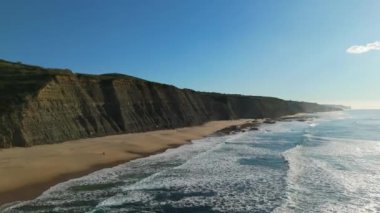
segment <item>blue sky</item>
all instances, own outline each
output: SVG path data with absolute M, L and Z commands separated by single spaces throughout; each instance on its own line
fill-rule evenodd
M 380 27 L 376 24 L 380 17 L 380 1 L 374 0 L 203 0 L 114 0 L 110 1 L 94 0 L 2 0 L 0 10 L 0 58 L 48 67 L 69 68 L 76 72 L 93 73 L 119 72 L 158 82 L 172 84 L 182 88 L 191 88 L 196 90 L 280 97 L 284 99 L 301 100 L 325 103 L 338 103 L 349 104 L 359 107 L 380 107 L 380 48 L 366 45 L 380 40 Z M 346 50 L 354 45 L 364 45 L 357 47 Z

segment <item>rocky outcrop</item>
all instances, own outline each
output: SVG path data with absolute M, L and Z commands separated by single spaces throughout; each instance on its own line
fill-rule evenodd
M 198 92 L 187 89 L 179 89 L 173 86 L 151 82 L 129 76 L 117 74 L 95 75 L 75 74 L 68 70 L 48 69 L 4 61 L 0 61 L 0 147 L 29 146 L 40 144 L 55 143 L 75 139 L 125 133 L 146 131 L 196 125 L 213 120 L 245 118 L 272 118 L 302 112 L 311 112 L 336 110 L 336 108 L 312 103 L 288 101 L 275 98 Z

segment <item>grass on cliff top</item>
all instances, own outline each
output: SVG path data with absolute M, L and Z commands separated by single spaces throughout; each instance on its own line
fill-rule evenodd
M 14 107 L 21 104 L 25 101 L 25 97 L 31 95 L 35 95 L 41 87 L 42 87 L 56 75 L 59 74 L 65 74 L 72 73 L 68 70 L 48 69 L 41 68 L 43 67 L 26 65 L 19 63 L 14 63 L 0 60 L 0 114 L 8 112 Z
M 128 80 L 132 82 L 138 82 L 142 84 L 149 85 L 153 85 L 161 87 L 176 87 L 172 85 L 162 83 L 154 82 L 136 77 L 124 74 L 118 73 L 111 73 L 101 74 L 99 75 L 93 74 L 75 73 L 75 74 L 79 79 L 83 78 L 87 78 L 94 79 L 100 81 L 112 81 L 118 79 L 124 79 Z

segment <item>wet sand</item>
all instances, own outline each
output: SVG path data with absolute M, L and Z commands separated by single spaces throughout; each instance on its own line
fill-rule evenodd
M 0 150 L 0 205 L 15 201 L 33 199 L 52 186 L 58 183 L 74 178 L 83 176 L 92 172 L 103 168 L 112 167 L 128 161 L 161 152 L 169 148 L 176 147 L 194 140 L 210 135 L 217 131 L 230 126 L 244 124 L 253 119 L 241 119 L 239 120 L 217 121 L 209 122 L 199 126 L 189 127 L 167 130 L 161 130 L 148 132 L 117 135 L 68 141 L 60 144 L 42 145 L 25 148 L 18 148 L 4 149 Z

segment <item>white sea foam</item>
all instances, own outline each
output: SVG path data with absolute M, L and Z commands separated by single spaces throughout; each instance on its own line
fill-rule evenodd
M 181 165 L 160 172 L 146 178 L 134 184 L 123 187 L 124 195 L 124 200 L 118 196 L 112 197 L 99 204 L 98 208 L 103 208 L 107 206 L 119 206 L 123 204 L 128 203 L 131 196 L 135 199 L 141 199 L 138 201 L 154 206 L 162 205 L 162 201 L 153 200 L 154 196 L 146 196 L 146 193 L 158 191 L 162 194 L 167 190 L 173 190 L 177 193 L 191 196 L 185 196 L 181 199 L 166 199 L 163 203 L 179 208 L 194 206 L 212 206 L 214 210 L 226 212 L 237 211 L 243 212 L 250 211 L 254 208 L 264 210 L 269 208 L 279 201 L 276 197 L 282 186 L 280 180 L 283 175 L 281 172 L 269 167 L 255 167 L 247 165 L 240 165 L 239 160 L 259 155 L 274 154 L 269 151 L 264 149 L 259 149 L 243 145 L 252 143 L 252 137 L 248 133 L 231 137 L 223 141 L 228 143 L 220 143 L 212 148 L 193 157 Z M 187 176 L 181 179 L 182 174 Z
M 380 162 L 380 143 L 375 140 L 346 139 L 318 134 L 318 131 L 332 131 L 329 125 L 326 130 L 326 123 L 332 120 L 343 120 L 348 118 L 345 113 L 323 113 L 317 118 L 303 122 L 278 122 L 274 124 L 264 124 L 256 131 L 221 137 L 206 138 L 159 154 L 136 160 L 108 169 L 101 170 L 84 177 L 71 180 L 53 187 L 33 201 L 20 203 L 15 209 L 19 210 L 26 206 L 54 206 L 54 211 L 85 212 L 95 212 L 100 209 L 106 212 L 149 212 L 162 211 L 169 206 L 179 212 L 184 208 L 203 207 L 222 212 L 269 212 L 276 208 L 273 212 L 380 212 L 380 177 L 378 169 Z M 42 209 L 37 212 L 47 212 Z
M 148 203 L 152 206 L 157 206 L 162 205 L 162 201 L 154 200 L 155 191 L 173 190 L 183 194 L 192 196 L 185 196 L 181 199 L 176 200 L 166 199 L 164 203 L 177 208 L 196 206 L 212 206 L 214 210 L 225 212 L 238 211 L 242 212 L 257 211 L 267 211 L 274 206 L 279 204 L 279 195 L 283 186 L 283 177 L 285 171 L 263 166 L 242 165 L 239 160 L 244 159 L 248 159 L 253 156 L 276 156 L 281 159 L 280 153 L 270 150 L 270 149 L 248 146 L 255 143 L 254 139 L 258 132 L 249 132 L 224 138 L 214 139 L 222 142 L 213 144 L 205 149 L 197 155 L 191 157 L 187 161 L 180 165 L 166 169 L 145 178 L 133 184 L 123 187 L 123 195 L 118 195 L 109 198 L 99 204 L 97 208 L 102 209 L 113 206 L 121 206 L 126 203 L 137 202 Z M 291 132 L 305 124 L 298 122 L 287 122 L 274 125 L 265 125 L 261 126 L 260 134 L 268 134 L 284 132 Z M 193 148 L 198 149 L 205 146 L 204 140 L 198 143 L 194 143 Z M 261 141 L 269 143 L 272 141 L 264 141 Z M 187 177 L 181 178 L 184 174 Z M 146 195 L 150 193 L 151 197 Z
M 380 210 L 380 174 L 378 167 L 380 164 L 380 142 L 376 141 L 360 140 L 325 137 L 306 136 L 313 140 L 323 140 L 324 142 L 318 146 L 307 146 L 299 145 L 285 152 L 284 156 L 289 163 L 289 169 L 287 177 L 288 186 L 286 200 L 281 207 L 277 208 L 274 212 L 349 212 L 376 212 Z

